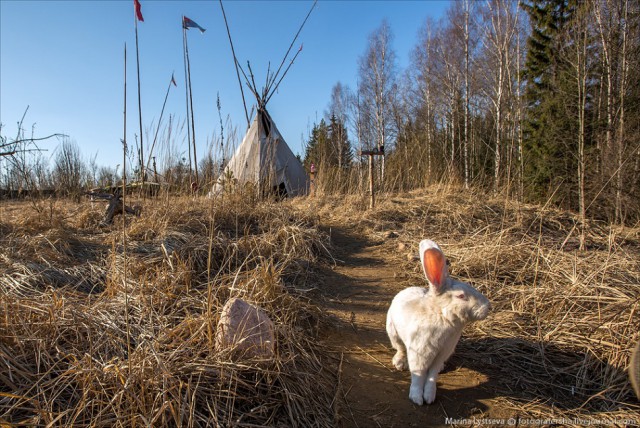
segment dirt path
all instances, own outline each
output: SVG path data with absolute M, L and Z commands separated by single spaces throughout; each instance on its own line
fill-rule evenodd
M 492 397 L 490 385 L 486 375 L 465 367 L 453 356 L 439 379 L 436 402 L 428 406 L 416 406 L 408 398 L 410 378 L 409 372 L 399 372 L 390 364 L 393 353 L 385 331 L 386 312 L 394 295 L 402 289 L 412 284 L 403 279 L 404 274 L 389 255 L 396 250 L 397 245 L 392 238 L 386 241 L 372 242 L 345 227 L 334 225 L 331 229 L 332 244 L 336 250 L 337 266 L 322 273 L 324 279 L 323 304 L 326 310 L 336 317 L 335 326 L 326 333 L 325 343 L 341 356 L 340 386 L 348 408 L 340 409 L 343 427 L 372 427 L 445 426 L 445 417 L 460 418 L 481 417 L 489 408 L 488 400 Z

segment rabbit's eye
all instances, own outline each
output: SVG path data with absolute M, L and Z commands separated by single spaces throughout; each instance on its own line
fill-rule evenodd
M 458 294 L 456 297 L 460 299 L 464 299 L 462 300 L 466 299 L 466 297 L 464 293 L 460 293 L 462 294 Z

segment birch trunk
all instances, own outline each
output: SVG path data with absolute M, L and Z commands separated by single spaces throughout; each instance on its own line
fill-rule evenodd
M 469 147 L 469 117 L 470 111 L 469 88 L 469 0 L 465 0 L 464 10 L 465 9 L 464 49 L 465 59 L 465 101 L 464 124 L 464 137 L 463 146 L 464 168 L 464 182 L 465 188 L 469 188 L 469 161 L 468 157 Z
M 586 60 L 587 50 L 587 33 L 586 24 L 582 23 L 582 28 L 578 29 L 581 33 L 581 39 L 576 42 L 576 73 L 578 92 L 578 112 L 579 116 L 578 149 L 578 166 L 577 170 L 578 182 L 579 204 L 580 232 L 580 250 L 584 250 L 585 238 L 585 224 L 586 220 L 585 193 L 585 154 L 584 150 L 585 146 L 585 119 L 586 101 L 587 71 Z
M 603 52 L 603 60 L 604 66 L 603 71 L 606 75 L 607 86 L 606 95 L 606 114 L 605 137 L 605 145 L 601 152 L 599 169 L 602 174 L 607 174 L 609 171 L 605 167 L 612 151 L 613 147 L 613 110 L 614 106 L 612 76 L 612 67 L 611 54 L 609 49 L 609 45 L 611 34 L 611 28 L 604 29 L 601 5 L 600 3 L 595 6 L 595 15 L 599 30 Z M 607 177 L 603 177 L 603 181 L 607 181 Z
M 624 161 L 623 157 L 624 153 L 625 95 L 628 71 L 627 49 L 628 23 L 628 0 L 624 0 L 624 16 L 622 22 L 622 41 L 621 64 L 620 96 L 620 113 L 618 137 L 617 148 L 617 168 L 616 172 L 617 176 L 616 200 L 615 205 L 615 213 L 616 221 L 622 224 L 624 220 L 623 216 L 622 207 L 623 168 Z

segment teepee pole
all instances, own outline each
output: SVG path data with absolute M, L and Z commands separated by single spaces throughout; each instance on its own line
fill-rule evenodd
M 249 117 L 248 113 L 243 89 L 238 68 L 239 66 L 237 58 L 235 52 L 226 16 L 222 2 L 222 0 L 219 0 L 223 16 L 225 23 L 230 44 L 234 61 L 234 63 L 242 97 L 244 109 L 248 128 L 250 125 Z
M 261 101 L 263 101 L 265 97 L 260 97 L 258 94 L 258 90 L 257 86 L 255 82 L 254 75 L 250 65 L 249 61 L 247 61 L 247 65 L 251 79 L 251 87 L 252 91 L 254 94 L 259 107 L 264 107 L 265 104 L 261 106 Z
M 299 54 L 302 50 L 302 45 L 296 54 L 292 59 L 289 65 L 285 70 L 283 74 L 273 89 L 269 94 L 267 98 L 266 97 L 265 106 L 269 101 L 270 99 L 277 90 L 280 84 L 286 75 L 296 59 Z
M 268 94 L 272 92 L 271 87 L 275 81 L 281 70 L 291 50 L 303 28 L 316 5 L 318 0 L 314 0 L 314 2 L 296 34 L 293 39 L 287 51 L 284 56 L 280 65 L 273 77 L 271 81 L 267 86 L 266 92 Z

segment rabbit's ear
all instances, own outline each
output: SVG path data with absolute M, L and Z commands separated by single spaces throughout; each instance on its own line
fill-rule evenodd
M 439 248 L 428 248 L 423 252 L 422 257 L 423 268 L 428 281 L 434 288 L 437 293 L 441 293 L 447 281 L 448 275 L 448 270 L 445 256 Z

